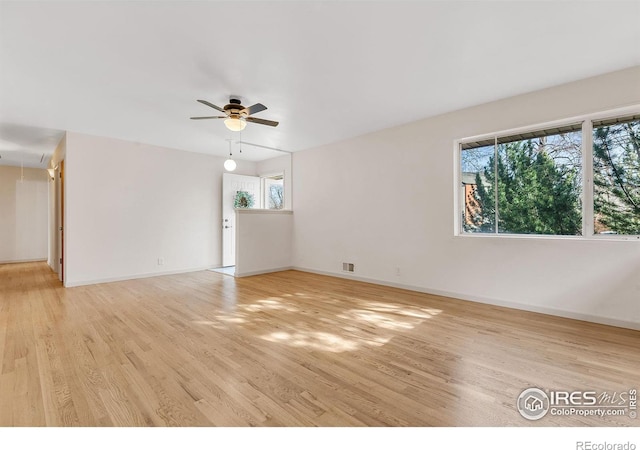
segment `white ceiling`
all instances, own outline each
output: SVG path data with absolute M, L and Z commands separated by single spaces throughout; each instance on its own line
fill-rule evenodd
M 220 120 L 190 121 L 189 116 L 216 115 L 216 111 L 196 102 L 199 98 L 224 106 L 230 94 L 240 95 L 245 104 L 264 103 L 269 109 L 255 116 L 280 121 L 277 129 L 249 123 L 241 140 L 294 152 L 445 112 L 640 64 L 640 3 L 636 1 L 532 2 L 360 2 L 47 2 L 0 2 L 0 123 L 79 132 L 211 154 L 227 154 L 230 135 Z M 244 158 L 258 160 L 279 154 L 258 147 L 243 149 Z M 11 138 L 0 128 L 0 154 Z
M 34 168 L 46 168 L 53 152 L 64 135 L 64 131 L 21 125 L 4 123 L 0 123 L 0 165 L 19 166 Z

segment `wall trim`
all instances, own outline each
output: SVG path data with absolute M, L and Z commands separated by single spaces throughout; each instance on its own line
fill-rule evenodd
M 283 267 L 263 270 L 246 272 L 242 273 L 237 273 L 236 272 L 235 277 L 239 278 L 252 276 L 264 274 L 284 271 L 289 270 L 299 270 L 291 266 L 286 266 L 288 267 Z
M 439 290 L 401 283 L 389 282 L 370 278 L 344 274 L 295 266 L 290 269 L 311 273 L 380 285 L 434 295 L 469 301 L 508 308 L 544 314 L 576 320 L 585 321 L 605 325 L 636 330 L 640 330 L 640 323 L 613 318 L 582 313 L 554 308 L 544 307 L 509 301 L 488 297 L 472 295 L 458 292 Z
M 7 260 L 2 260 L 1 259 L 0 264 L 10 264 L 19 263 L 40 262 L 48 262 L 48 258 L 44 257 L 46 258 L 27 259 Z
M 139 279 L 170 275 L 188 273 L 208 270 L 217 267 L 215 266 L 204 266 L 200 267 L 190 268 L 170 271 L 147 273 L 123 276 L 119 277 L 111 277 L 98 279 L 74 281 L 71 282 L 65 281 L 64 286 L 66 288 L 106 283 Z

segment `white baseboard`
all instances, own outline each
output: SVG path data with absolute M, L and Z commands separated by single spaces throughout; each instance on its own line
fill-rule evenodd
M 572 319 L 590 322 L 624 328 L 640 330 L 640 323 L 613 318 L 565 310 L 554 308 L 544 307 L 480 296 L 471 295 L 463 293 L 433 289 L 399 283 L 385 281 L 345 274 L 318 270 L 294 266 L 291 269 L 300 271 L 341 278 L 354 280 L 374 284 L 381 285 L 439 296 L 448 297 L 496 306 L 545 314 Z
M 14 264 L 19 263 L 40 262 L 46 262 L 48 258 L 38 258 L 34 259 L 28 259 L 8 260 L 0 260 L 0 264 Z
M 236 270 L 235 277 L 239 278 L 251 276 L 277 272 L 289 270 L 293 269 L 293 267 L 289 266 L 288 267 L 284 267 L 254 271 L 238 273 Z
M 68 288 L 96 284 L 106 283 L 154 277 L 202 271 L 213 268 L 213 266 L 204 266 L 206 267 L 201 267 L 182 269 L 170 271 L 139 274 L 116 277 L 105 278 L 89 280 L 73 281 L 71 282 L 65 281 L 64 286 Z

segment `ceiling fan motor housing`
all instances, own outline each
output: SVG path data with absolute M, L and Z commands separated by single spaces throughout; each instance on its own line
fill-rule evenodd
M 225 105 L 223 109 L 224 109 L 227 114 L 232 118 L 248 117 L 248 111 L 241 104 L 241 100 L 236 98 L 230 98 L 229 104 Z

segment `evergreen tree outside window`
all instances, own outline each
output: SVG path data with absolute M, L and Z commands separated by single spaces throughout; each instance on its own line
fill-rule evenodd
M 544 130 L 518 135 L 494 138 L 494 146 L 486 145 L 486 141 L 468 144 L 462 148 L 461 158 L 464 192 L 463 231 L 473 233 L 532 234 L 545 235 L 580 235 L 582 230 L 582 211 L 581 202 L 582 184 L 581 139 L 580 124 L 557 129 Z
M 593 125 L 594 208 L 594 233 L 602 234 L 640 235 L 640 118 L 634 116 L 621 119 L 596 121 Z
M 462 176 L 463 214 L 462 218 L 464 231 L 476 233 L 495 233 L 495 196 L 490 194 L 491 190 L 486 187 L 488 182 L 487 175 L 491 177 L 493 172 L 490 167 L 494 165 L 494 159 L 495 149 L 494 145 L 483 145 L 462 150 L 461 156 Z
M 640 106 L 618 110 L 618 115 L 588 115 L 570 122 L 557 122 L 545 128 L 485 136 L 477 140 L 462 140 L 459 145 L 459 196 L 461 218 L 459 231 L 465 234 L 565 236 L 598 236 L 617 235 L 621 239 L 640 239 Z

